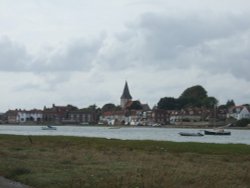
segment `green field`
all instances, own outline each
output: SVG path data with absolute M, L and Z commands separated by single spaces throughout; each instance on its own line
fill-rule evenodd
M 180 143 L 161 141 L 127 141 L 92 138 L 68 137 L 58 136 L 54 137 L 46 136 L 16 136 L 0 135 L 0 175 L 18 181 L 36 188 L 69 188 L 92 187 L 102 187 L 107 188 L 118 187 L 140 188 L 191 187 L 205 187 L 222 188 L 235 187 L 246 188 L 250 187 L 250 146 L 238 144 L 218 144 L 196 143 Z

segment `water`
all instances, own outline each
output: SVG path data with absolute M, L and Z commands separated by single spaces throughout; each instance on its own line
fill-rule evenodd
M 164 141 L 187 142 L 193 142 L 216 143 L 239 143 L 246 144 L 250 145 L 250 130 L 231 130 L 231 136 L 213 136 L 207 135 L 200 137 L 191 137 L 181 136 L 177 133 L 182 132 L 189 132 L 191 133 L 200 131 L 197 129 L 190 129 L 168 128 L 158 128 L 136 127 L 124 127 L 117 129 L 112 129 L 109 127 L 83 126 L 56 126 L 58 130 L 42 130 L 40 126 L 20 126 L 0 125 L 0 134 L 23 135 L 49 135 L 54 136 L 58 135 L 67 136 L 90 137 L 106 138 L 110 139 L 133 140 L 159 140 Z

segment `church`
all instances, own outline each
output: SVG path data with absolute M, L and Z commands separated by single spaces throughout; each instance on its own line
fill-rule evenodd
M 124 88 L 122 95 L 120 99 L 120 105 L 122 109 L 125 109 L 127 103 L 132 101 L 132 97 L 129 91 L 128 85 L 126 80 Z
M 143 104 L 138 100 L 132 100 L 132 97 L 130 93 L 129 88 L 127 81 L 126 80 L 125 85 L 122 94 L 120 98 L 120 104 L 121 110 L 104 112 L 102 115 L 101 120 L 103 122 L 110 125 L 134 125 L 143 124 L 143 122 L 147 119 L 148 119 L 147 115 L 148 114 L 146 113 L 151 111 L 149 106 L 147 105 L 149 104 Z

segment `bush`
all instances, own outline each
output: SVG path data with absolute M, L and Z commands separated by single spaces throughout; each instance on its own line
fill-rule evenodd
M 249 123 L 250 125 L 250 119 L 240 119 L 242 120 L 238 120 L 236 123 L 236 126 L 239 127 L 246 127 Z

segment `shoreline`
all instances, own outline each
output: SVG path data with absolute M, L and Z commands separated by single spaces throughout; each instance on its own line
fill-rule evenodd
M 250 127 L 231 127 L 215 126 L 215 127 L 211 125 L 190 125 L 170 125 L 152 126 L 140 126 L 122 125 L 100 125 L 96 124 L 90 125 L 69 124 L 52 124 L 52 126 L 65 127 L 63 126 L 82 127 L 109 127 L 130 128 L 168 128 L 187 129 L 216 129 L 220 128 L 224 129 L 241 130 L 250 130 Z M 44 127 L 42 126 L 46 126 L 49 124 L 0 124 L 0 128 L 2 126 L 39 126 Z

